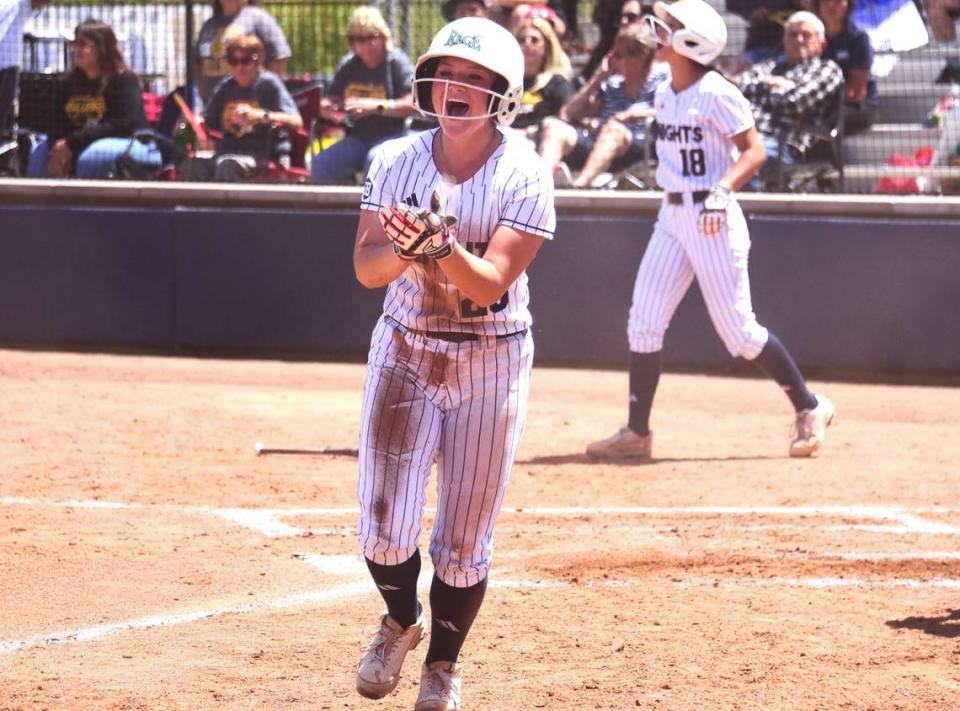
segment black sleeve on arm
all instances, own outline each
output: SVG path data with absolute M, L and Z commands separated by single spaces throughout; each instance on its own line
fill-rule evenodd
M 106 105 L 105 115 L 101 121 L 93 125 L 75 132 L 67 138 L 67 143 L 75 155 L 95 141 L 107 137 L 129 137 L 135 130 L 145 127 L 146 123 L 139 80 L 132 72 L 127 71 L 111 80 L 104 93 Z

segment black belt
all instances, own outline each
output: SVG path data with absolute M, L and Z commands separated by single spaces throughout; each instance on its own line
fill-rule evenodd
M 684 203 L 683 197 L 684 193 L 680 192 L 668 192 L 664 194 L 667 202 L 672 205 L 683 205 Z M 705 190 L 691 192 L 692 203 L 702 203 L 709 194 L 710 191 Z
M 477 342 L 486 337 L 479 334 L 464 332 L 423 331 L 422 331 L 411 331 L 429 338 L 455 343 Z M 527 329 L 508 334 L 496 335 L 495 338 L 499 339 L 503 339 L 525 334 Z

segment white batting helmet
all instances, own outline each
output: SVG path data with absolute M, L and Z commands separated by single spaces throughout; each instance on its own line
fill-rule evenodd
M 671 16 L 684 27 L 671 32 L 669 42 L 674 51 L 703 65 L 708 65 L 722 53 L 725 47 L 727 38 L 727 30 L 720 13 L 704 0 L 677 0 L 669 4 L 659 0 L 654 5 L 654 13 L 662 21 Z M 660 26 L 665 26 L 661 21 Z
M 510 125 L 518 112 L 523 91 L 524 57 L 517 41 L 507 29 L 489 19 L 478 17 L 465 17 L 450 22 L 435 35 L 427 51 L 416 62 L 413 92 L 413 102 L 415 107 L 427 116 L 442 117 L 432 102 L 431 87 L 434 82 L 442 82 L 448 86 L 459 82 L 434 78 L 437 65 L 442 57 L 455 57 L 472 61 L 495 74 L 496 78 L 492 90 L 485 92 L 490 95 L 489 112 L 485 117 L 495 117 L 500 124 Z M 443 118 L 475 120 L 476 116 L 450 116 L 443 114 Z

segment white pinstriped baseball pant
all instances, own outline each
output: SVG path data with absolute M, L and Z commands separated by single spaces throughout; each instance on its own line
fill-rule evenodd
M 637 272 L 627 330 L 630 350 L 637 353 L 652 353 L 662 349 L 665 333 L 679 304 L 696 277 L 713 326 L 730 354 L 753 360 L 767 343 L 768 331 L 758 323 L 752 307 L 748 271 L 750 236 L 742 210 L 734 200 L 727 208 L 727 222 L 718 235 L 708 237 L 699 232 L 697 223 L 702 204 L 691 204 L 688 192 L 683 205 L 672 205 L 666 202 L 661 206 L 652 236 Z
M 381 565 L 398 565 L 414 554 L 420 536 L 430 469 L 436 460 L 438 475 L 438 504 L 429 549 L 437 574 L 447 584 L 458 588 L 475 585 L 487 576 L 492 555 L 494 527 L 502 504 L 524 425 L 534 345 L 529 332 L 501 338 L 485 337 L 479 342 L 454 343 L 425 337 L 382 316 L 373 332 L 364 393 L 360 444 L 358 498 L 360 503 L 359 540 L 365 557 Z

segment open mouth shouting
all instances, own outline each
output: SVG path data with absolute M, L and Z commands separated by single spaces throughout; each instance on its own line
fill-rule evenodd
M 453 99 L 447 99 L 445 106 L 445 114 L 448 116 L 459 117 L 461 118 L 466 116 L 469 112 L 469 104 L 463 100 Z

